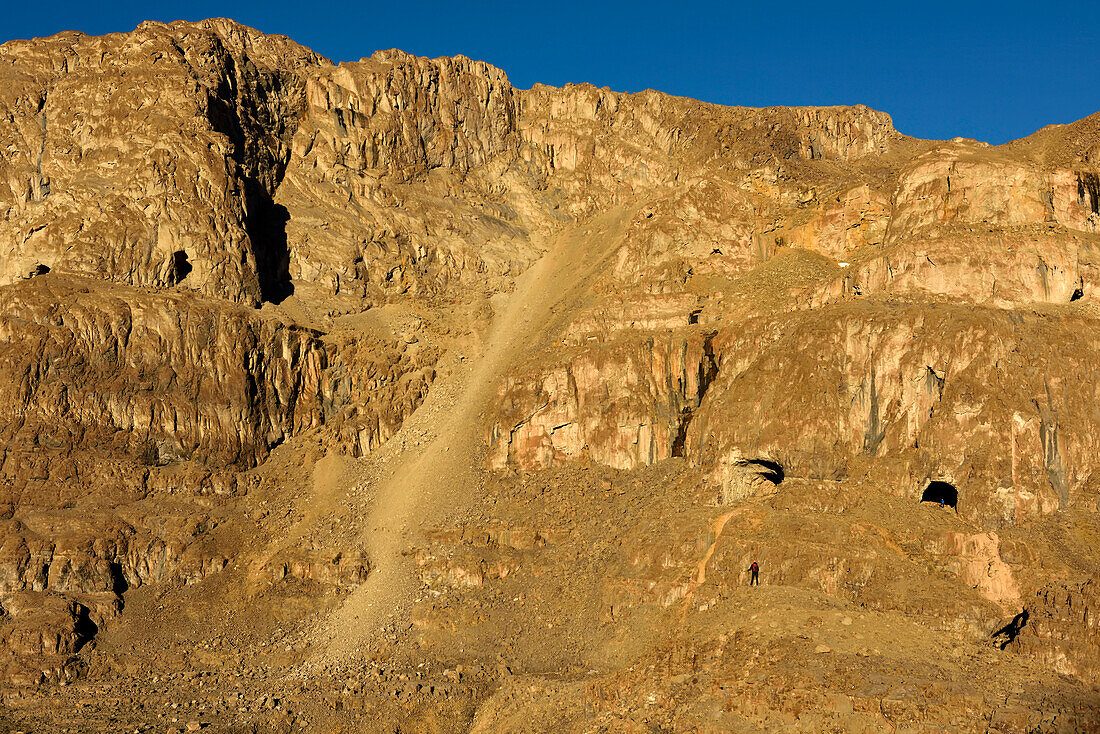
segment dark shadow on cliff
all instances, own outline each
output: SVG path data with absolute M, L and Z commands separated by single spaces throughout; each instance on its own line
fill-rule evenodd
M 78 652 L 97 635 L 99 629 L 95 622 L 90 618 L 88 609 L 82 605 L 77 605 L 77 614 L 74 624 L 73 630 L 77 638 L 76 644 L 74 646 L 74 652 Z
M 777 462 L 765 459 L 753 459 L 738 462 L 738 465 L 747 467 L 756 471 L 759 476 L 766 480 L 778 485 L 785 479 L 785 473 L 782 465 Z
M 283 80 L 276 74 L 266 74 L 250 66 L 244 74 L 239 73 L 236 62 L 230 55 L 221 59 L 225 65 L 225 75 L 218 89 L 208 94 L 206 115 L 213 129 L 227 136 L 232 145 L 232 156 L 239 166 L 237 173 L 244 192 L 244 227 L 251 242 L 261 300 L 279 303 L 294 292 L 289 273 L 289 256 L 286 231 L 289 213 L 285 207 L 274 202 L 274 194 L 283 178 L 289 158 L 288 143 L 293 132 L 285 116 L 272 101 Z
M 246 225 L 256 262 L 257 276 L 263 301 L 279 304 L 295 291 L 289 273 L 289 253 L 286 227 L 291 216 L 285 206 L 275 203 L 265 189 L 250 180 L 249 204 Z
M 1026 625 L 1029 618 L 1029 613 L 1027 609 L 1024 609 L 1011 620 L 1008 624 L 992 633 L 991 636 L 999 649 L 1003 650 L 1010 644 L 1014 642 Z
M 189 257 L 185 251 L 181 250 L 173 253 L 169 275 L 169 284 L 174 285 L 181 282 L 192 272 L 193 268 L 189 261 Z

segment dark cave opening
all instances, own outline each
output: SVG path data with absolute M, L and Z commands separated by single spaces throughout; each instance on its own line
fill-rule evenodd
M 785 479 L 785 473 L 782 465 L 777 462 L 767 459 L 748 459 L 738 462 L 738 466 L 742 466 L 753 470 L 762 478 L 778 486 Z
M 276 204 L 261 187 L 254 185 L 246 228 L 253 245 L 262 300 L 278 304 L 294 293 L 294 287 L 289 272 L 290 258 L 286 228 L 290 218 L 288 210 L 280 204 Z
M 1076 301 L 1082 298 L 1084 294 L 1083 293 L 1083 288 L 1078 286 L 1073 292 L 1070 298 L 1070 302 Z
M 920 501 L 936 503 L 957 509 L 958 492 L 955 486 L 947 482 L 937 480 L 929 482 L 923 493 Z
M 169 284 L 174 285 L 179 283 L 184 280 L 193 269 L 192 265 L 188 262 L 188 256 L 186 252 L 181 250 L 173 253 L 169 276 Z
M 74 647 L 74 652 L 79 652 L 87 642 L 91 640 L 98 634 L 99 628 L 90 617 L 88 609 L 82 605 L 77 604 L 77 614 L 75 618 L 73 631 L 77 638 Z

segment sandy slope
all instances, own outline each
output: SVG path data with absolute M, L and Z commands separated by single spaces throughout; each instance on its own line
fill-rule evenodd
M 317 662 L 326 663 L 349 661 L 377 640 L 377 632 L 390 622 L 404 628 L 418 585 L 407 551 L 412 535 L 445 517 L 460 514 L 484 484 L 484 412 L 510 366 L 540 343 L 552 341 L 563 327 L 567 314 L 574 312 L 589 280 L 603 269 L 623 228 L 622 210 L 616 210 L 581 229 L 568 230 L 548 240 L 545 255 L 518 279 L 513 293 L 496 310 L 490 327 L 466 355 L 451 355 L 455 369 L 436 382 L 427 400 L 401 430 L 419 437 L 417 446 L 398 455 L 394 466 L 370 487 L 371 478 L 364 477 L 360 495 L 372 496 L 361 538 L 372 559 L 372 571 L 366 582 L 355 590 L 319 633 L 326 642 Z

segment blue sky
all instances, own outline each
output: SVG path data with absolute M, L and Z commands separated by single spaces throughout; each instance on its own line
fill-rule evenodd
M 130 30 L 144 19 L 166 20 L 227 16 L 266 32 L 284 34 L 337 61 L 357 59 L 385 47 L 431 56 L 462 54 L 501 66 L 517 86 L 585 81 L 625 92 L 650 88 L 722 104 L 787 105 L 865 104 L 890 113 L 901 132 L 927 138 L 971 137 L 997 143 L 1026 135 L 1047 124 L 1070 122 L 1100 110 L 1100 3 L 838 2 L 573 2 L 540 3 L 380 2 L 373 3 L 225 2 L 89 3 L 61 0 L 51 3 L 11 3 L 0 18 L 0 41 L 37 36 L 73 29 L 94 34 Z

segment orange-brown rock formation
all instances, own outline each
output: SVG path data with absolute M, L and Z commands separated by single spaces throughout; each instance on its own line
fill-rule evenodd
M 863 107 L 741 108 L 577 85 L 515 89 L 501 69 L 462 57 L 425 59 L 394 50 L 338 65 L 290 41 L 222 20 L 143 24 L 131 33 L 96 37 L 73 33 L 0 45 L 0 729 L 103 729 L 561 731 L 1095 730 L 1100 724 L 1097 610 L 1100 427 L 1096 292 L 1100 275 L 1100 115 L 1003 145 L 910 139 L 886 115 Z M 746 586 L 751 562 L 760 563 L 761 587 Z

